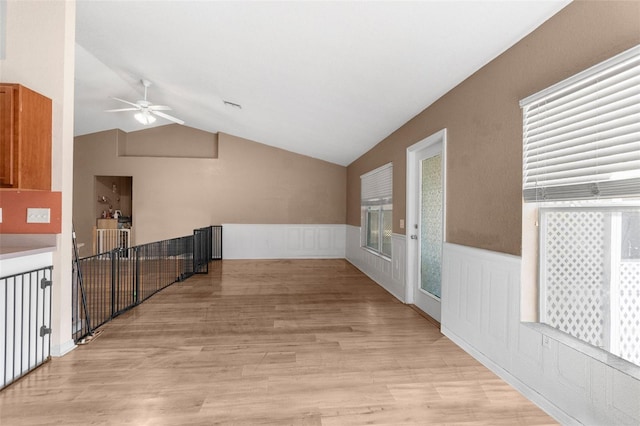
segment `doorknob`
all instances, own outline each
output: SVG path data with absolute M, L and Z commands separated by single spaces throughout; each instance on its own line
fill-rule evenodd
M 411 235 L 410 238 L 414 240 L 417 240 L 417 235 Z

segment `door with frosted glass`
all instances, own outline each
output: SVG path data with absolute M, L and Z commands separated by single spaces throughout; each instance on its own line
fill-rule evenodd
M 420 207 L 421 211 L 420 242 L 420 288 L 435 298 L 440 299 L 441 295 L 441 269 L 442 247 L 442 192 L 441 155 L 438 155 L 422 160 L 421 169 L 421 202 Z
M 440 321 L 441 275 L 443 235 L 443 198 L 444 194 L 442 156 L 442 144 L 436 144 L 418 153 L 415 160 L 418 172 L 416 177 L 419 181 L 417 187 L 417 222 L 414 226 L 418 242 L 416 281 L 414 289 L 414 302 L 418 307 L 436 320 Z

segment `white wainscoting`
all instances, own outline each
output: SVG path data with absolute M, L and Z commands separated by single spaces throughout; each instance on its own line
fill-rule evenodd
M 346 259 L 377 283 L 401 301 L 404 302 L 405 288 L 405 274 L 406 264 L 405 255 L 406 247 L 404 235 L 396 234 L 392 234 L 392 260 L 385 259 L 365 249 L 360 246 L 360 227 L 348 225 L 346 227 L 347 238 L 346 249 Z
M 563 424 L 580 424 L 607 425 L 640 424 L 640 380 L 584 354 L 562 341 L 547 337 L 547 343 L 543 345 L 543 335 L 538 329 L 520 322 L 520 257 L 445 243 L 443 253 L 442 329 L 443 333 Z
M 345 258 L 345 251 L 346 225 L 271 224 L 223 224 L 223 259 L 284 259 L 307 258 Z

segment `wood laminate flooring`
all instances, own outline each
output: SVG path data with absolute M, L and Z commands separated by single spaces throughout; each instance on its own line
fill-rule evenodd
M 168 288 L 104 326 L 102 335 L 87 345 L 81 346 L 62 358 L 56 358 L 0 393 L 0 425 L 199 425 L 222 424 L 255 425 L 429 425 L 433 424 L 538 425 L 557 424 L 549 416 L 447 339 L 430 322 L 400 302 L 344 260 L 224 261 L 211 263 L 210 274 L 195 276 Z

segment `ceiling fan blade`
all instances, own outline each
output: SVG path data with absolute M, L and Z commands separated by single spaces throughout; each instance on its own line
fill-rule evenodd
M 170 115 L 157 111 L 155 111 L 151 110 L 152 113 L 158 116 L 179 124 L 183 125 L 185 123 L 184 121 Z
M 122 108 L 120 109 L 113 109 L 103 111 L 105 112 L 114 112 L 131 111 L 136 111 L 139 109 L 137 108 Z
M 172 110 L 172 108 L 168 106 L 162 105 L 150 105 L 148 108 L 153 111 L 157 111 Z
M 111 97 L 112 99 L 125 103 L 134 107 L 137 109 L 141 109 L 141 106 L 135 103 L 122 99 L 115 97 Z

